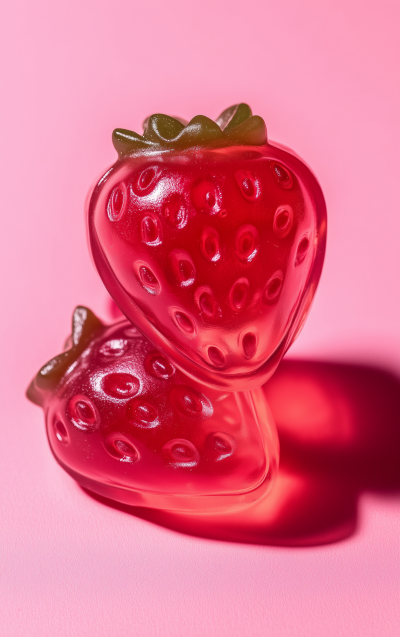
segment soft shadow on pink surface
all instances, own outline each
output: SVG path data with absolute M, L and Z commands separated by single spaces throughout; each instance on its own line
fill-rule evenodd
M 384 493 L 394 493 L 400 489 L 400 464 L 398 460 L 398 451 L 400 447 L 400 381 L 394 376 L 380 369 L 355 365 L 307 361 L 284 360 L 270 381 L 263 387 L 276 420 L 281 444 L 281 461 L 278 479 L 273 491 L 258 502 L 230 512 L 207 514 L 177 513 L 119 505 L 103 498 L 92 496 L 104 503 L 170 529 L 198 537 L 246 543 L 289 546 L 309 546 L 339 541 L 353 534 L 357 527 L 357 506 L 359 495 L 366 490 Z

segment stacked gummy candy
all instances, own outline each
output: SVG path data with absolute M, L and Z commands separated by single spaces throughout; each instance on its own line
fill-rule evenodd
M 273 419 L 260 386 L 270 377 L 304 324 L 322 270 L 326 233 L 326 211 L 323 196 L 315 177 L 299 158 L 279 145 L 268 143 L 264 119 L 253 115 L 245 103 L 228 108 L 215 122 L 202 115 L 188 122 L 156 113 L 145 121 L 143 136 L 122 128 L 113 132 L 113 143 L 120 157 L 93 188 L 88 207 L 88 229 L 91 252 L 102 281 L 127 319 L 105 326 L 89 309 L 80 306 L 74 311 L 72 333 L 63 352 L 41 368 L 28 390 L 28 397 L 45 409 L 48 438 L 56 459 L 84 488 L 126 504 L 180 510 L 224 509 L 260 498 L 271 486 L 279 464 L 279 445 Z

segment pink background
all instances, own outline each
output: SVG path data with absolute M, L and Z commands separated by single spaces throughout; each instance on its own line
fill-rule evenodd
M 17 0 L 3 4 L 2 71 L 6 86 L 2 106 L 2 257 L 1 473 L 0 576 L 1 586 L 0 633 L 7 636 L 88 635 L 299 636 L 394 636 L 399 620 L 399 523 L 398 474 L 376 489 L 366 481 L 357 489 L 347 532 L 332 532 L 332 541 L 310 538 L 300 547 L 294 541 L 250 532 L 249 543 L 222 542 L 235 534 L 218 532 L 213 540 L 186 534 L 182 523 L 108 507 L 84 493 L 54 462 L 46 442 L 41 411 L 24 398 L 25 387 L 41 365 L 58 351 L 69 330 L 72 309 L 85 303 L 104 318 L 110 317 L 108 297 L 92 265 L 86 245 L 83 206 L 88 186 L 116 157 L 109 137 L 116 126 L 140 130 L 141 121 L 151 112 L 164 112 L 189 118 L 199 113 L 214 117 L 233 102 L 246 101 L 265 118 L 270 138 L 292 147 L 315 171 L 326 195 L 329 217 L 328 252 L 320 286 L 308 323 L 289 357 L 364 364 L 393 373 L 391 400 L 400 386 L 399 210 L 399 3 L 394 0 L 310 0 L 278 2 L 267 0 L 220 0 L 151 2 L 86 0 L 63 2 Z M 380 436 L 379 405 L 386 392 L 375 400 L 375 435 Z M 370 401 L 370 392 L 361 382 L 358 394 Z M 343 470 L 338 455 L 333 482 Z M 312 516 L 317 520 L 320 510 L 315 504 Z M 385 424 L 399 411 L 394 406 Z M 344 480 L 338 499 L 346 495 Z

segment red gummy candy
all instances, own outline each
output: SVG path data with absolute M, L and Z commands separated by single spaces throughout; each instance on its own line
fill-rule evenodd
M 40 370 L 28 389 L 28 398 L 44 408 L 49 441 L 54 455 L 63 468 L 84 487 L 98 494 L 127 504 L 166 509 L 189 510 L 221 509 L 258 499 L 269 489 L 277 471 L 279 447 L 274 425 L 261 390 L 238 393 L 224 393 L 204 386 L 186 376 L 129 322 L 124 320 L 105 327 L 90 310 L 79 306 L 74 312 L 72 335 L 67 343 L 68 350 L 53 359 Z
M 192 377 L 216 388 L 239 391 L 259 386 L 269 378 L 303 325 L 319 280 L 325 250 L 326 212 L 322 192 L 314 176 L 301 160 L 282 147 L 267 142 L 264 120 L 251 115 L 249 106 L 243 104 L 226 110 L 216 122 L 198 115 L 186 127 L 182 122 L 164 115 L 154 115 L 146 121 L 143 137 L 126 130 L 114 130 L 113 142 L 119 153 L 119 160 L 101 179 L 92 193 L 88 210 L 89 236 L 94 261 L 105 285 L 124 314 L 176 365 Z

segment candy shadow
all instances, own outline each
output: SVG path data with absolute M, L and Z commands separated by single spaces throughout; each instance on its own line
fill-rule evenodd
M 229 512 L 219 513 L 180 513 L 124 506 L 94 495 L 97 500 L 146 520 L 179 532 L 203 538 L 258 544 L 288 546 L 312 546 L 339 541 L 353 534 L 357 528 L 357 507 L 360 494 L 366 490 L 384 494 L 396 493 L 400 488 L 400 463 L 397 455 L 400 445 L 400 380 L 390 373 L 371 367 L 310 361 L 284 360 L 273 377 L 263 388 L 276 420 L 281 446 L 281 460 L 278 478 L 272 492 L 257 502 Z

